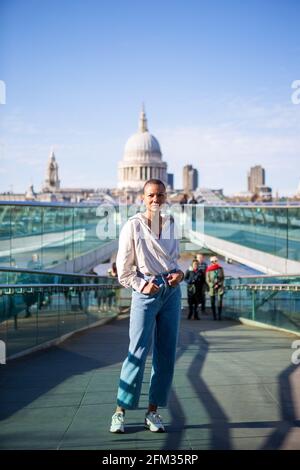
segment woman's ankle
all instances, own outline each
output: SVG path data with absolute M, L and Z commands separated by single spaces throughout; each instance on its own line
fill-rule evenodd
M 158 409 L 157 405 L 151 404 L 148 405 L 148 409 L 147 413 L 154 412 L 152 413 L 156 413 L 157 411 L 157 407 Z

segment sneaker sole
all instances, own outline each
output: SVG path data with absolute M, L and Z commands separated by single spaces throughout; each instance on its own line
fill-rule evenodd
M 150 431 L 151 432 L 160 433 L 164 433 L 166 432 L 164 428 L 159 428 L 155 430 L 151 429 L 150 426 L 151 425 L 145 424 L 145 429 Z
M 110 430 L 111 433 L 118 434 L 123 434 L 126 432 L 123 430 L 115 430 L 117 431 Z

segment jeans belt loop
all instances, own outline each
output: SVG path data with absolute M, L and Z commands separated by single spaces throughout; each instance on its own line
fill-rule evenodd
M 139 271 L 138 272 L 138 276 L 143 278 L 144 279 L 148 282 L 153 282 L 156 280 L 158 281 L 159 279 L 163 281 L 163 282 L 158 285 L 160 285 L 164 284 L 165 286 L 169 286 L 167 279 L 166 279 L 169 274 L 177 272 L 176 271 L 176 269 L 174 269 L 167 272 L 155 275 L 148 274 L 144 274 Z

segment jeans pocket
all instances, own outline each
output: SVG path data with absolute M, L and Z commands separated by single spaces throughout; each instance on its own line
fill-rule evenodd
M 160 291 L 160 288 L 158 291 L 154 293 L 150 293 L 146 294 L 142 292 L 137 292 L 139 291 L 133 290 L 133 292 L 132 293 L 141 297 L 142 298 L 146 298 L 144 299 L 151 298 L 157 296 Z

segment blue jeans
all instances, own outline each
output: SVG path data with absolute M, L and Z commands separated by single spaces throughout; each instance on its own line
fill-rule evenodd
M 128 355 L 122 366 L 117 399 L 117 404 L 125 409 L 133 409 L 138 406 L 147 354 L 154 338 L 152 365 L 149 394 L 149 403 L 159 406 L 166 406 L 169 392 L 171 387 L 173 376 L 181 310 L 181 286 L 171 287 L 162 282 L 159 290 L 156 294 L 144 294 L 133 290 L 132 297 L 129 332 L 130 342 Z

